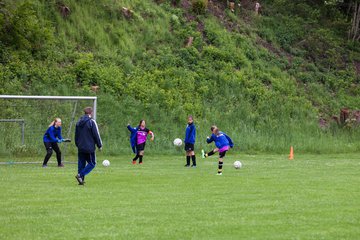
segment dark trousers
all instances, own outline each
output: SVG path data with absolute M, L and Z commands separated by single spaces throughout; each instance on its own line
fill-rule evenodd
M 43 165 L 46 165 L 52 155 L 54 149 L 55 153 L 56 151 L 56 156 L 58 164 L 59 166 L 61 163 L 61 152 L 57 143 L 58 142 L 44 142 L 44 143 L 47 153 L 44 159 Z
M 96 159 L 95 152 L 91 153 L 86 153 L 78 152 L 78 173 L 84 180 L 85 175 L 89 174 L 95 167 L 96 165 Z

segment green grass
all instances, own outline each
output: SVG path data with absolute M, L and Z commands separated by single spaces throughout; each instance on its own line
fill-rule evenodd
M 215 156 L 205 160 L 198 158 L 198 168 L 194 169 L 183 168 L 184 156 L 159 156 L 149 153 L 144 159 L 144 166 L 130 165 L 131 156 L 109 157 L 111 165 L 108 169 L 99 164 L 86 180 L 86 187 L 78 186 L 74 177 L 77 165 L 68 163 L 64 169 L 58 169 L 52 157 L 50 166 L 46 170 L 35 164 L 16 164 L 0 165 L 0 239 L 357 239 L 360 234 L 360 223 L 359 158 L 357 154 L 337 155 L 295 155 L 295 160 L 289 161 L 285 155 L 230 155 L 226 156 L 223 176 L 216 176 L 217 160 Z M 237 171 L 231 166 L 236 159 L 243 161 L 243 168 Z M 99 154 L 99 161 L 106 158 Z M 2 163 L 10 160 L 1 158 Z M 67 160 L 76 161 L 74 157 Z

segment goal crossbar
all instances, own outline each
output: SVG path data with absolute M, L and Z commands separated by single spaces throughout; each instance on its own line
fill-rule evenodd
M 91 96 L 43 96 L 25 95 L 0 95 L 0 99 L 34 99 L 55 100 L 92 100 L 93 102 L 93 112 L 92 116 L 94 120 L 96 120 L 97 104 L 97 97 Z

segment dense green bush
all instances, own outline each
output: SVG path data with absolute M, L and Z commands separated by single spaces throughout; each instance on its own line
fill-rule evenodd
M 193 11 L 197 14 L 204 14 L 206 12 L 208 4 L 208 0 L 192 0 L 191 3 L 192 3 L 192 7 Z
M 10 47 L 17 50 L 27 50 L 35 53 L 52 44 L 54 40 L 53 30 L 50 26 L 50 23 L 45 20 L 38 17 L 36 11 L 36 6 L 28 0 L 23 2 L 4 2 L 4 11 L 0 11 L 0 40 L 5 47 Z
M 193 9 L 198 14 L 203 14 L 207 8 L 207 1 L 192 1 L 192 8 L 173 7 L 172 1 L 164 1 L 157 5 L 155 1 L 71 0 L 59 2 L 71 8 L 71 14 L 65 18 L 60 14 L 57 1 L 32 0 L 0 1 L 4 6 L 0 11 L 0 94 L 69 95 L 97 95 L 99 100 L 98 120 L 106 146 L 105 153 L 113 154 L 128 151 L 128 133 L 125 127 L 128 122 L 134 125 L 142 118 L 146 119 L 150 128 L 156 133 L 156 144 L 150 147 L 149 151 L 175 151 L 170 144 L 174 137 L 183 137 L 187 114 L 194 114 L 197 123 L 199 149 L 206 146 L 204 140 L 209 133 L 209 126 L 216 124 L 234 138 L 237 151 L 255 152 L 260 151 L 287 151 L 290 144 L 297 144 L 299 151 L 342 151 L 349 141 L 360 140 L 332 126 L 324 130 L 318 129 L 318 117 L 336 115 L 341 107 L 357 108 L 360 104 L 358 96 L 360 91 L 359 79 L 351 62 L 360 62 L 359 44 L 344 44 L 339 31 L 331 29 L 328 22 L 321 27 L 323 10 L 310 7 L 308 1 L 265 1 L 263 15 L 257 17 L 247 13 L 237 15 L 229 13 L 215 17 L 210 14 L 194 16 Z M 129 18 L 123 16 L 122 6 L 132 10 L 135 17 Z M 13 151 L 33 153 L 32 145 Z M 340 26 L 344 21 L 337 20 L 334 26 Z M 90 88 L 95 85 L 100 88 L 95 92 Z M 188 45 L 190 36 L 194 40 Z M 219 6 L 225 6 L 223 0 Z

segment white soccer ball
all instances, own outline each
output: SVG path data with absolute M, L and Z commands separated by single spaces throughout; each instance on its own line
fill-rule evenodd
M 242 167 L 242 163 L 239 161 L 235 161 L 233 165 L 235 169 L 240 169 Z
M 110 166 L 110 161 L 108 160 L 104 160 L 102 163 L 102 165 L 106 167 Z
M 174 145 L 177 146 L 181 146 L 182 144 L 182 140 L 180 138 L 176 138 L 173 142 Z

